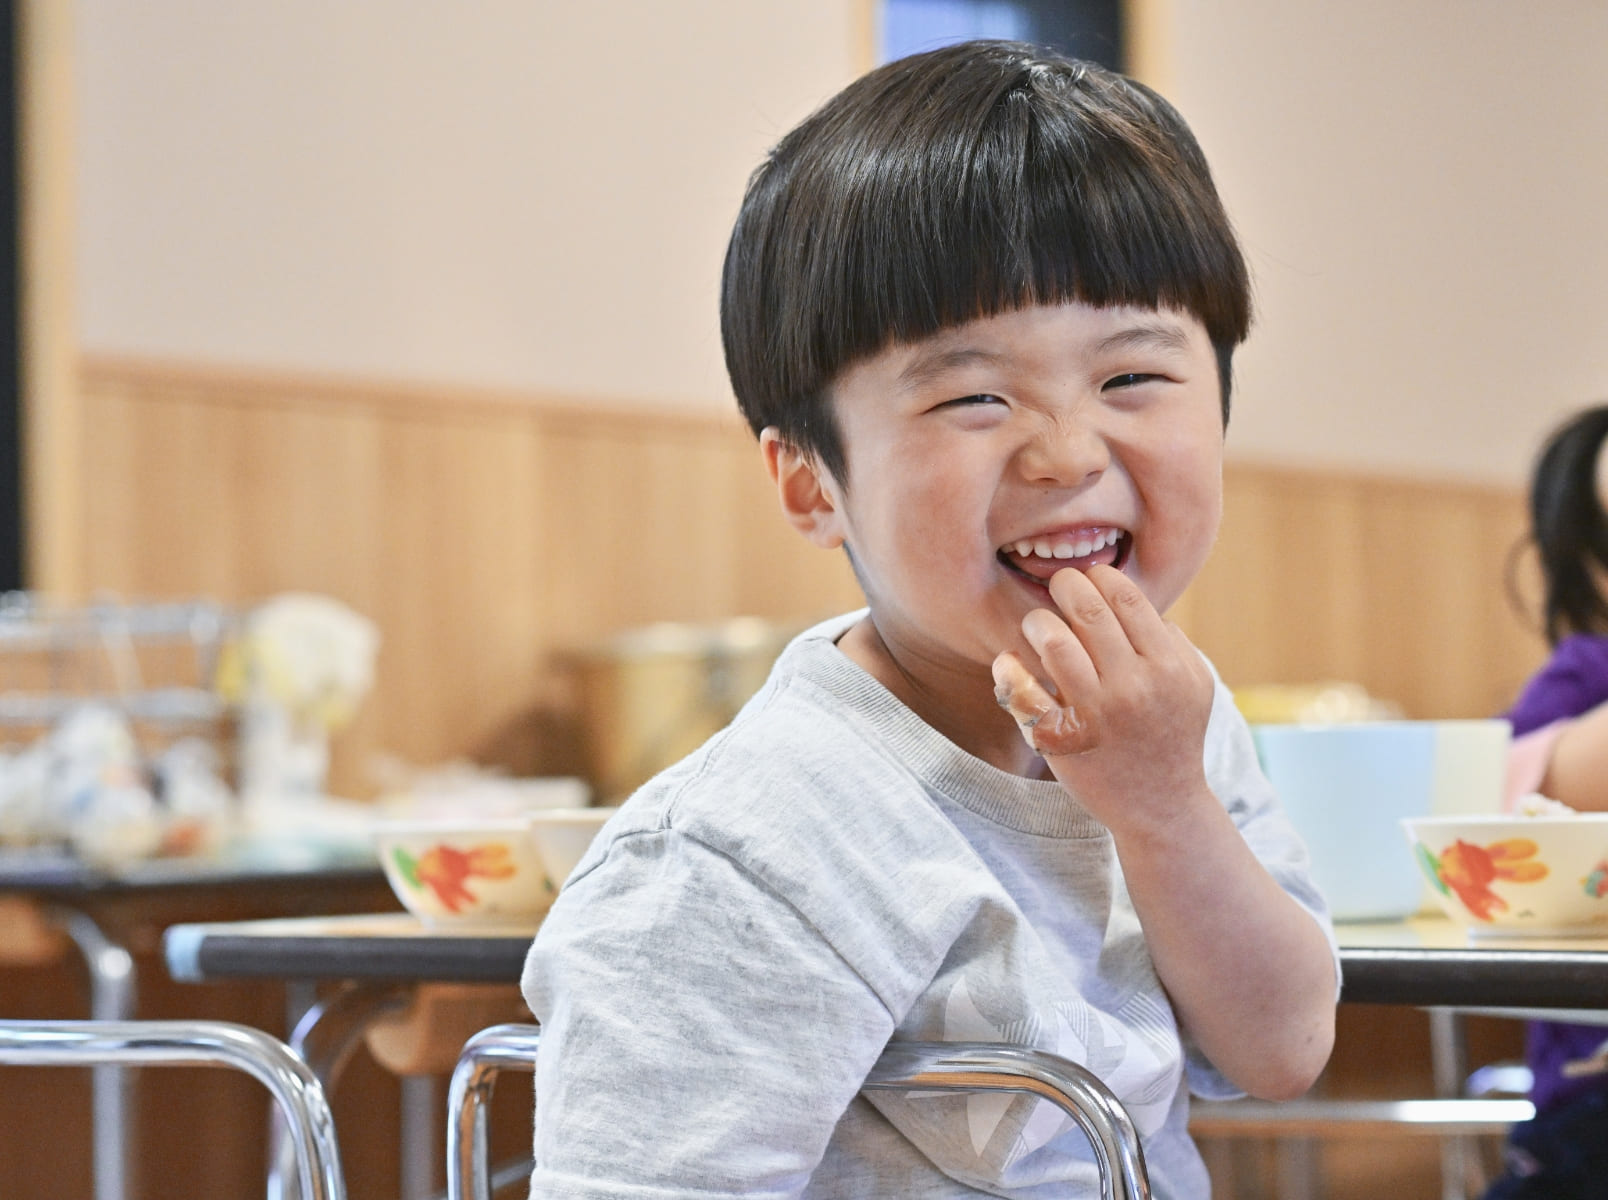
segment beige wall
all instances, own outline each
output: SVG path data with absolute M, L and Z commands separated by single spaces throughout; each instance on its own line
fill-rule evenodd
M 1527 472 L 1534 447 L 1555 419 L 1583 403 L 1608 400 L 1608 90 L 1601 82 L 1608 51 L 1608 7 L 1599 0 L 1550 0 L 1540 5 L 1498 0 L 1302 0 L 1170 0 L 1172 79 L 1164 85 L 1200 135 L 1247 247 L 1257 281 L 1261 321 L 1240 361 L 1241 396 L 1230 441 L 1234 455 L 1266 461 L 1351 464 L 1393 473 L 1518 481 Z
M 88 351 L 525 388 L 718 408 L 727 404 L 714 312 L 719 255 L 745 176 L 767 144 L 861 65 L 869 0 L 619 0 L 591 5 L 532 0 L 280 0 L 268 5 L 208 0 L 77 0 L 80 71 L 79 328 Z M 1599 0 L 1551 0 L 1541 9 L 1504 0 L 1347 0 L 1143 0 L 1146 72 L 1177 100 L 1207 145 L 1256 271 L 1262 320 L 1243 356 L 1231 453 L 1241 459 L 1517 483 L 1544 428 L 1569 407 L 1608 393 L 1608 95 L 1598 77 L 1608 53 L 1608 11 Z
M 271 3 L 206 0 L 76 0 L 80 76 L 80 329 L 87 350 L 722 406 L 727 398 L 714 312 L 719 261 L 747 174 L 781 133 L 857 70 L 860 0 L 602 0 L 593 4 L 540 0 L 275 0 Z

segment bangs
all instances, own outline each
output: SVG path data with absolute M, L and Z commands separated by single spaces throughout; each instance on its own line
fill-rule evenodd
M 888 342 L 916 341 L 956 324 L 1024 306 L 1079 301 L 1097 306 L 1128 305 L 1186 310 L 1201 319 L 1214 343 L 1238 344 L 1249 328 L 1246 270 L 1214 191 L 1201 191 L 1205 163 L 1195 172 L 1167 159 L 1168 149 L 1137 136 L 1144 128 L 1101 129 L 1090 113 L 1081 122 L 1056 109 L 1042 114 L 1027 100 L 1025 86 L 1006 91 L 972 130 L 956 130 L 948 144 L 890 148 L 864 162 L 857 201 L 864 218 L 837 247 L 822 246 L 817 287 L 839 301 L 818 311 L 831 317 L 806 353 L 822 369 L 875 352 Z M 942 174 L 922 171 L 923 162 L 946 164 Z M 929 127 L 942 134 L 948 123 L 938 118 Z

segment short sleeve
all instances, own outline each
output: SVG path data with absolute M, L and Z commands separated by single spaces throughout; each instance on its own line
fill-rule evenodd
M 836 1126 L 893 1030 L 893 1020 L 880 1000 L 796 909 L 718 852 L 670 829 L 622 835 L 591 870 L 567 884 L 530 950 L 521 986 L 542 1027 L 538 1063 L 533 1197 L 790 1197 L 803 1191 Z
M 1528 682 L 1508 715 L 1517 738 L 1565 718 L 1578 716 L 1608 700 L 1608 638 L 1597 635 L 1574 634 L 1559 642 L 1550 658 Z

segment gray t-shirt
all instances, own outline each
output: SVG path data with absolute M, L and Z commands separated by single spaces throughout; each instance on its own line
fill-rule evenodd
M 564 888 L 534 942 L 522 980 L 524 995 L 543 1030 L 537 1069 L 534 1197 L 1039 1197 L 1097 1194 L 1095 1167 L 1084 1134 L 1053 1105 L 1007 1094 L 860 1093 L 860 1085 L 889 1039 L 1011 1042 L 1054 1051 L 1088 1066 L 1118 1094 L 1141 1132 L 1156 1197 L 1195 1200 L 1210 1193 L 1205 1169 L 1187 1131 L 1188 1091 L 1219 1099 L 1237 1094 L 1181 1032 L 1156 976 L 1107 831 L 1056 783 L 1014 777 L 966 753 L 925 724 L 833 644 L 860 613 L 801 634 L 732 724 L 689 758 L 646 784 L 609 823 Z M 1307 872 L 1307 856 L 1260 772 L 1247 728 L 1219 680 L 1204 747 L 1207 780 L 1266 869 L 1328 930 L 1326 909 Z

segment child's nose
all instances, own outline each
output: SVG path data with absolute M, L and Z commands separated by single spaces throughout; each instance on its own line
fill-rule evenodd
M 1047 423 L 1023 447 L 1018 457 L 1021 472 L 1028 482 L 1047 486 L 1076 487 L 1096 478 L 1106 470 L 1111 460 L 1110 448 L 1100 432 L 1080 420 L 1070 419 Z

